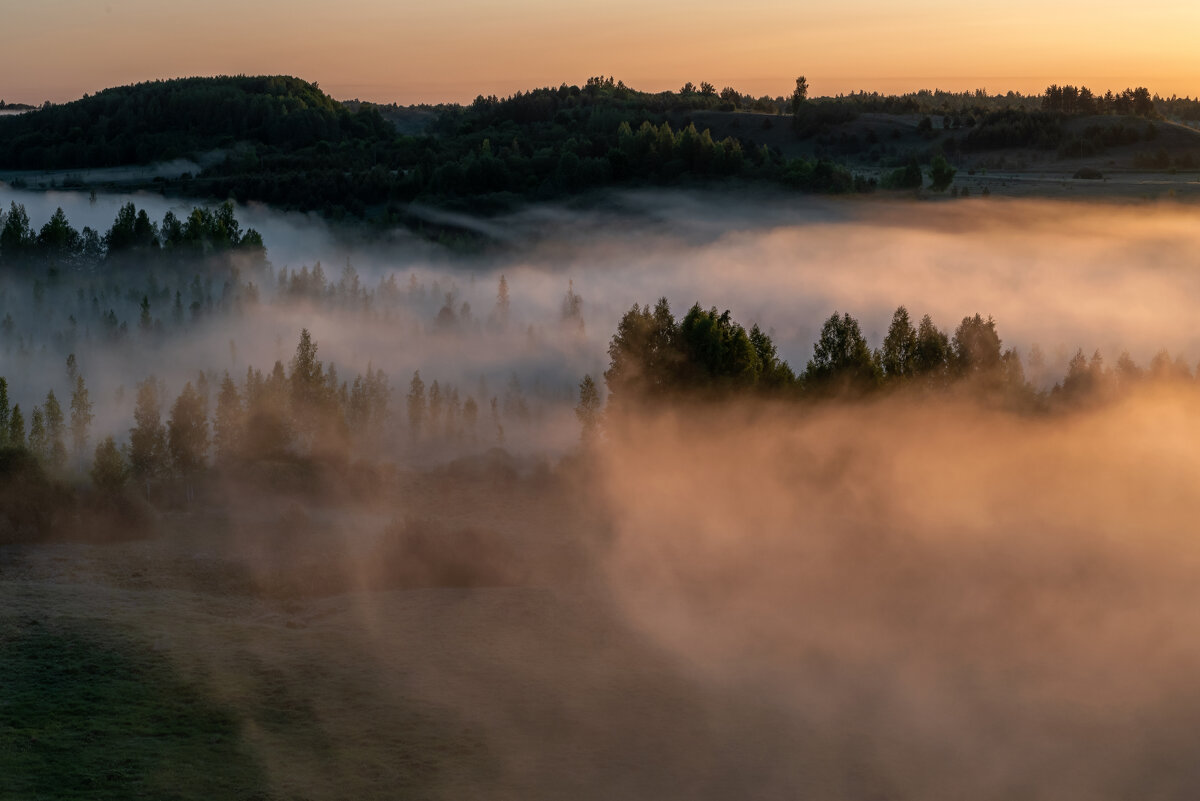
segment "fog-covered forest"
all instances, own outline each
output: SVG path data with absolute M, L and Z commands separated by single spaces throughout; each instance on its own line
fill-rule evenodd
M 776 798 L 1190 796 L 1196 652 L 1189 642 L 1196 568 L 1193 424 L 1200 409 L 1200 336 L 1186 324 L 1199 289 L 1195 211 L 1186 204 L 1064 202 L 973 197 L 953 203 L 799 197 L 787 188 L 618 191 L 587 203 L 547 202 L 480 216 L 437 206 L 411 208 L 430 228 L 366 226 L 256 203 L 210 203 L 162 193 L 18 188 L 0 188 L 0 652 L 7 668 L 0 714 L 0 769 L 14 797 L 221 797 Z

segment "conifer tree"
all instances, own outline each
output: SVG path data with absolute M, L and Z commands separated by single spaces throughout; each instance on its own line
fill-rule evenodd
M 243 410 L 237 388 L 227 371 L 223 377 L 217 399 L 216 412 L 214 423 L 214 438 L 218 460 L 227 461 L 237 455 L 241 446 L 241 434 Z
M 109 435 L 102 440 L 96 447 L 92 466 L 90 470 L 90 477 L 96 489 L 108 494 L 117 494 L 125 484 L 128 474 L 128 466 L 113 437 Z
M 173 466 L 185 478 L 188 500 L 193 500 L 192 477 L 204 467 L 209 443 L 208 427 L 203 406 L 203 400 L 189 381 L 172 406 L 169 417 L 168 430 L 168 449 Z
M 45 461 L 49 458 L 49 447 L 44 420 L 44 415 L 41 408 L 35 406 L 31 415 L 28 445 L 30 452 L 40 460 Z
M 65 443 L 65 421 L 62 409 L 52 389 L 47 395 L 44 405 L 44 415 L 48 463 L 55 470 L 61 469 L 65 463 L 67 454 Z
M 72 449 L 78 461 L 82 462 L 87 441 L 89 429 L 94 417 L 92 413 L 93 405 L 89 398 L 89 394 L 82 375 L 77 374 L 75 378 L 75 386 L 71 400 L 71 421 Z
M 12 409 L 8 424 L 7 441 L 8 446 L 14 448 L 24 448 L 26 445 L 24 419 L 19 404 L 15 404 Z
M 145 482 L 148 496 L 150 481 L 162 473 L 166 460 L 166 431 L 161 419 L 161 403 L 156 379 L 151 377 L 138 384 L 134 415 L 135 425 L 130 431 L 130 440 L 127 453 L 132 475 Z

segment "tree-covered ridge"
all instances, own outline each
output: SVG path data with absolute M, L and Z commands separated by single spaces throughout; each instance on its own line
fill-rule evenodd
M 948 189 L 953 167 L 988 159 L 978 154 L 1007 149 L 1057 150 L 1060 158 L 1079 158 L 1157 138 L 1151 119 L 1200 115 L 1200 100 L 1158 97 L 1142 87 L 1096 96 L 1085 88 L 1051 86 L 1043 95 L 931 92 L 888 95 L 862 93 L 810 99 L 803 77 L 789 96 L 759 97 L 704 82 L 658 93 L 641 92 L 609 77 L 590 78 L 583 86 L 544 87 L 503 97 L 477 97 L 473 103 L 404 108 L 359 102 L 338 103 L 304 80 L 276 77 L 183 78 L 112 89 L 72 102 L 0 120 L 0 169 L 69 169 L 148 163 L 219 151 L 224 160 L 177 179 L 144 179 L 149 185 L 194 197 L 262 201 L 283 207 L 376 220 L 383 224 L 413 223 L 405 208 L 413 202 L 484 212 L 611 187 L 695 185 L 728 182 L 770 184 L 815 193 L 917 188 L 939 155 L 948 161 L 932 188 Z M 1170 142 L 1166 153 L 1160 137 L 1154 154 L 1140 154 L 1134 168 L 1192 165 L 1196 142 Z
M 289 76 L 227 76 L 153 81 L 109 89 L 60 105 L 48 105 L 29 113 L 0 118 L 0 169 L 69 169 L 141 164 L 172 159 L 245 141 L 268 148 L 297 149 L 321 142 L 372 141 L 390 137 L 390 128 L 372 108 L 352 112 L 321 91 L 317 85 Z

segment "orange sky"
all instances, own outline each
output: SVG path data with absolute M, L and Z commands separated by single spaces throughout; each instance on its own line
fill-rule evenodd
M 890 92 L 929 88 L 1041 91 L 1049 82 L 1085 84 L 1100 91 L 1142 84 L 1162 94 L 1200 95 L 1199 2 L 1188 0 L 1053 2 L 976 0 L 848 0 L 818 5 L 793 1 L 619 0 L 585 4 L 551 0 L 447 0 L 411 2 L 392 0 L 292 0 L 286 3 L 219 0 L 14 0 L 0 15 L 5 32 L 0 53 L 0 98 L 14 102 L 64 101 L 110 86 L 161 77 L 239 73 L 286 73 L 317 81 L 335 97 L 405 102 L 468 101 L 477 94 L 503 94 L 537 86 L 584 82 L 589 75 L 613 75 L 638 89 L 659 90 L 704 80 L 756 94 L 788 94 L 797 74 L 807 75 L 814 96 L 863 88 Z

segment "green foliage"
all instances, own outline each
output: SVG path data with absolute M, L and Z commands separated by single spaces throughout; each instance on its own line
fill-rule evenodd
M 883 188 L 896 190 L 919 189 L 924 181 L 920 166 L 915 157 L 911 157 L 904 167 L 895 170 L 885 176 L 881 184 Z
M 881 378 L 879 366 L 860 330 L 858 322 L 848 314 L 839 315 L 835 312 L 823 325 L 820 336 L 814 347 L 813 357 L 808 363 L 803 378 L 807 389 L 824 393 L 865 392 L 877 386 Z
M 204 468 L 209 442 L 208 427 L 204 402 L 191 383 L 187 382 L 184 388 L 172 406 L 167 427 L 167 444 L 171 461 L 176 470 L 185 476 L 189 476 Z
M 108 495 L 116 495 L 124 488 L 129 472 L 129 467 L 111 435 L 104 438 L 96 447 L 92 465 L 89 474 L 93 484 L 97 490 Z
M 218 459 L 227 462 L 240 454 L 242 446 L 242 427 L 244 423 L 244 412 L 241 399 L 236 385 L 227 371 L 223 376 L 218 395 L 213 430 L 213 437 Z
M 788 365 L 777 358 L 775 345 L 756 325 L 748 332 L 733 320 L 729 311 L 718 313 L 715 307 L 706 311 L 696 303 L 677 324 L 664 297 L 653 307 L 636 305 L 624 315 L 609 346 L 610 366 L 605 375 L 611 403 L 614 397 L 621 403 L 628 401 L 655 401 L 681 394 L 718 396 L 749 391 L 771 392 L 785 389 L 794 385 L 794 377 Z
M 131 429 L 127 455 L 133 476 L 143 480 L 155 478 L 163 473 L 167 464 L 166 430 L 161 421 L 161 403 L 157 381 L 152 377 L 138 384 L 134 414 L 135 426 Z
M 680 349 L 678 326 L 665 297 L 661 298 L 654 307 L 634 305 L 622 318 L 608 348 L 610 366 L 605 374 L 610 400 L 661 398 L 675 391 L 684 367 L 684 356 Z
M 754 387 L 764 369 L 757 350 L 742 326 L 733 321 L 728 310 L 719 315 L 715 307 L 705 311 L 696 303 L 681 321 L 677 338 L 687 369 L 682 378 L 685 385 L 691 384 L 699 388 L 742 389 Z
M 38 454 L 12 442 L 10 446 L 0 449 L 0 543 L 35 541 L 49 536 L 63 516 L 71 511 L 70 495 L 49 477 Z M 0 705 L 0 721 L 5 713 Z M 35 411 L 35 418 L 40 417 L 40 411 Z M 0 746 L 0 760 L 4 749 Z M 0 738 L 4 730 L 0 726 Z M 14 421 L 20 415 L 14 414 Z
M 931 188 L 935 191 L 943 191 L 950 186 L 957 171 L 951 166 L 943 155 L 939 154 L 933 158 L 930 170 Z

